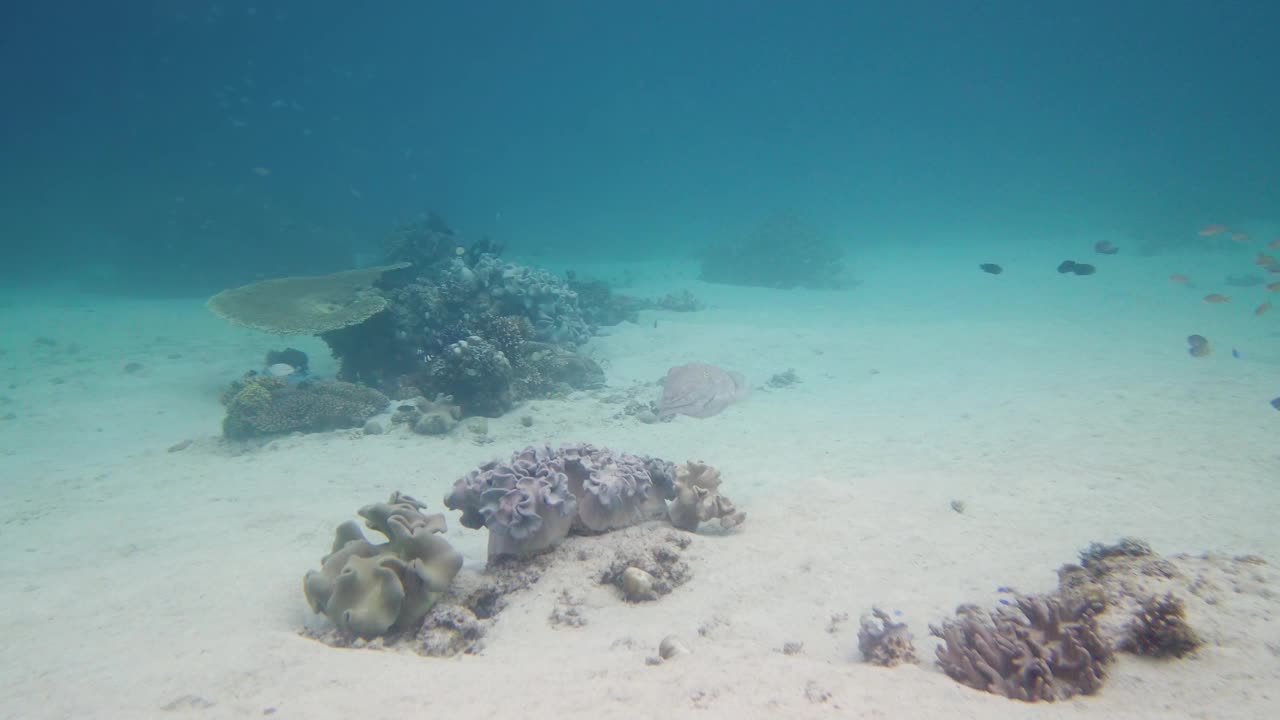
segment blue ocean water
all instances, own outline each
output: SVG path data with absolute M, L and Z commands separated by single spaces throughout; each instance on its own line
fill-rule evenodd
M 712 235 L 739 232 L 778 208 L 801 212 L 849 247 L 932 248 L 957 229 L 1008 230 L 1022 244 L 1046 243 L 1053 234 L 1109 229 L 1150 245 L 1182 242 L 1199 225 L 1269 220 L 1276 200 L 1277 106 L 1272 79 L 1277 51 L 1269 34 L 1280 15 L 1273 3 L 1087 2 L 1046 6 L 1016 2 L 871 4 L 811 1 L 787 6 L 768 2 L 548 3 L 383 3 L 375 11 L 337 2 L 151 2 L 111 4 L 60 1 L 9 6 L 0 56 L 8 110 L 3 116 L 5 273 L 7 283 L 74 277 L 121 292 L 213 290 L 256 277 L 341 267 L 371 248 L 395 220 L 435 209 L 468 233 L 499 236 L 514 253 L 603 258 L 685 256 Z
M 598 654 L 605 669 L 564 716 L 634 717 L 639 696 L 663 712 L 745 717 L 766 706 L 803 718 L 832 708 L 807 673 L 836 700 L 899 717 L 907 694 L 926 718 L 959 701 L 940 677 L 847 672 L 856 642 L 837 617 L 886 601 L 915 628 L 922 668 L 937 675 L 925 628 L 964 601 L 995 605 L 994 587 L 1052 588 L 1053 569 L 1090 543 L 1139 534 L 1165 553 L 1216 551 L 1277 561 L 1280 327 L 1270 299 L 1280 296 L 1279 4 L 1268 2 L 764 2 L 391 2 L 150 0 L 120 4 L 55 0 L 6 6 L 0 19 L 0 247 L 0 537 L 25 551 L 0 561 L 10 651 L 0 651 L 1 696 L 16 699 L 12 717 L 138 716 L 147 712 L 336 715 L 362 706 L 327 679 L 417 678 L 426 658 L 390 656 L 372 662 L 295 637 L 297 627 L 322 628 L 296 587 L 352 511 L 397 489 L 420 494 L 434 513 L 455 477 L 531 442 L 591 442 L 672 459 L 714 461 L 750 523 L 697 537 L 689 593 L 638 610 L 562 579 L 521 618 L 580 610 L 593 619 L 582 632 L 497 624 L 487 652 L 439 670 L 432 683 L 472 683 L 513 666 L 528 668 L 539 708 L 559 707 L 544 648 Z M 605 383 L 516 396 L 448 376 L 481 400 L 446 438 L 420 437 L 381 414 L 377 433 L 354 428 L 241 444 L 222 437 L 227 388 L 287 344 L 310 355 L 309 374 L 288 376 L 289 388 L 344 377 L 412 402 L 397 374 L 438 374 L 431 363 L 479 346 L 481 311 L 434 319 L 431 292 L 394 279 L 396 327 L 336 344 L 308 333 L 285 337 L 232 325 L 203 307 L 216 292 L 268 279 L 340 272 L 409 258 L 437 263 L 439 288 L 494 286 L 516 275 L 529 300 L 503 307 L 528 321 L 533 340 L 561 342 L 600 367 Z M 1121 664 L 1092 710 L 1101 717 L 1135 716 L 1174 697 L 1189 717 L 1264 713 L 1278 649 L 1266 569 L 1217 596 L 1191 604 L 1208 642 L 1194 665 Z M 752 392 L 716 418 L 660 418 L 663 374 L 697 361 L 743 374 Z M 681 693 L 657 692 L 633 675 L 669 627 L 696 645 Z M 597 280 L 626 295 L 579 328 L 530 288 L 572 283 L 585 310 Z M 387 241 L 431 214 L 451 230 L 413 236 L 444 247 L 388 255 Z M 449 539 L 478 574 L 487 560 L 484 538 L 449 515 Z M 471 700 L 472 715 L 529 707 L 515 695 Z M 86 613 L 81 563 L 105 590 Z M 478 262 L 478 248 L 500 246 L 501 260 Z

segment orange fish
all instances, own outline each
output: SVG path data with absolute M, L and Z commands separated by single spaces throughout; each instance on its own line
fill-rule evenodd
M 1265 302 L 1259 305 L 1258 305 L 1254 312 L 1255 316 L 1260 316 L 1270 310 L 1271 306 L 1271 302 Z
M 1186 285 L 1190 283 L 1190 278 L 1188 276 L 1178 273 L 1176 273 L 1169 276 L 1169 280 L 1174 283 Z
M 1227 226 L 1220 224 L 1210 224 L 1202 227 L 1198 232 L 1199 236 L 1206 237 L 1217 235 L 1225 232 L 1228 230 Z
M 1277 264 L 1277 259 L 1274 257 L 1260 252 L 1256 255 L 1255 264 L 1264 267 L 1269 267 Z
M 1266 247 L 1269 249 L 1280 249 L 1280 236 L 1268 243 Z
M 1273 282 L 1265 286 L 1266 290 L 1274 292 L 1280 291 L 1280 282 Z
M 1249 240 L 1251 236 L 1247 233 L 1243 232 L 1234 232 L 1230 234 L 1230 239 L 1237 242 L 1245 242 Z
M 1221 304 L 1230 302 L 1230 298 L 1221 294 L 1214 293 L 1207 295 L 1203 298 L 1204 302 L 1212 304 Z

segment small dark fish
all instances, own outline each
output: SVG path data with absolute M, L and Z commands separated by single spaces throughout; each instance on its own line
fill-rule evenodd
M 1072 269 L 1072 271 L 1075 275 L 1080 276 L 1092 275 L 1096 272 L 1096 268 L 1094 265 L 1083 263 L 1075 263 Z
M 1113 255 L 1119 253 L 1119 248 L 1109 241 L 1105 240 L 1101 240 L 1094 244 L 1094 249 L 1096 253 L 1107 255 Z
M 1065 274 L 1074 272 L 1076 265 L 1075 261 L 1068 260 L 1064 260 L 1057 268 L 1058 273 Z
M 1237 349 L 1233 348 L 1232 351 L 1232 357 L 1238 359 L 1242 356 L 1241 355 Z
M 992 263 L 984 263 L 979 266 L 982 271 L 989 274 L 997 275 L 1002 273 L 1003 269 L 1000 265 Z
M 1270 405 L 1277 410 L 1280 410 L 1280 396 L 1270 401 Z

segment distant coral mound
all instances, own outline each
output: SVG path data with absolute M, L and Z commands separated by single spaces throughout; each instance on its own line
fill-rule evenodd
M 285 378 L 251 373 L 234 382 L 223 395 L 222 400 L 227 409 L 222 431 L 227 438 L 237 440 L 294 432 L 320 432 L 361 426 L 365 421 L 384 410 L 389 403 L 389 399 L 374 389 L 339 381 L 320 381 L 306 380 L 293 384 Z
M 842 248 L 824 239 L 817 230 L 794 213 L 777 213 L 767 218 L 746 236 L 707 248 L 702 254 L 700 278 L 706 282 L 736 285 L 778 288 L 840 289 L 854 286 L 843 261 L 844 252 Z

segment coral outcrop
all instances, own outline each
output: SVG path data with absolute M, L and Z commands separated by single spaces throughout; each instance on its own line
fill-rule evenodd
M 971 605 L 961 606 L 953 619 L 944 620 L 941 627 L 931 625 L 931 633 L 945 641 L 936 651 L 939 666 L 952 678 L 970 687 L 1014 699 L 1031 702 L 1060 700 L 1096 692 L 1104 681 L 1106 664 L 1112 659 L 1112 652 L 1102 637 L 1087 603 L 1064 601 L 1061 597 L 1015 595 L 1016 606 L 1001 608 L 990 615 Z
M 894 622 L 889 614 L 879 608 L 872 608 L 872 617 L 862 617 L 858 637 L 859 650 L 866 662 L 886 667 L 890 667 L 905 663 L 917 663 L 912 636 L 905 623 Z
M 1198 635 L 1186 621 L 1184 603 L 1171 593 L 1161 597 L 1152 597 L 1142 602 L 1129 624 L 1125 635 L 1120 642 L 1120 649 L 1137 654 L 1152 657 L 1168 657 L 1181 658 L 1196 650 L 1202 643 Z
M 388 247 L 388 258 L 414 263 L 412 272 L 394 275 L 378 286 L 388 310 L 353 327 L 346 327 L 321 335 L 340 362 L 340 378 L 372 385 L 397 396 L 448 394 L 468 415 L 499 416 L 522 399 L 553 396 L 567 389 L 581 389 L 604 378 L 598 366 L 573 352 L 594 332 L 579 306 L 577 294 L 561 279 L 548 272 L 499 260 L 500 248 L 486 241 L 466 247 L 454 231 L 433 215 L 421 223 L 399 229 Z
M 663 460 L 627 454 L 583 444 L 552 447 L 529 447 L 514 454 L 507 461 L 493 460 L 457 480 L 451 493 L 445 499 L 446 508 L 462 511 L 461 524 L 472 529 L 489 528 L 489 558 L 504 556 L 527 557 L 555 545 L 573 529 L 583 532 L 603 532 L 667 515 L 666 501 L 675 495 L 675 466 Z
M 250 373 L 240 380 L 233 382 L 222 398 L 227 410 L 223 423 L 223 433 L 228 438 L 237 440 L 293 432 L 318 432 L 362 426 L 369 418 L 383 411 L 390 402 L 385 396 L 371 388 L 339 381 L 304 380 L 294 383 L 285 378 Z
M 279 278 L 221 292 L 207 303 L 212 311 L 233 322 L 269 332 L 320 335 L 339 362 L 339 380 L 367 385 L 397 398 L 450 395 L 466 416 L 499 416 L 523 399 L 554 396 L 603 383 L 603 372 L 597 364 L 573 352 L 595 332 L 566 281 L 547 272 L 498 259 L 502 247 L 485 239 L 468 245 L 438 216 L 431 215 L 396 230 L 386 246 L 387 265 L 313 277 Z
M 377 544 L 367 541 L 357 522 L 349 521 L 338 527 L 331 553 L 323 559 L 321 570 L 308 572 L 304 579 L 304 593 L 313 611 L 325 614 L 342 633 L 366 639 L 390 633 L 415 630 L 426 614 L 443 595 L 461 567 L 464 559 L 439 535 L 447 526 L 441 514 L 426 515 L 421 512 L 425 506 L 411 497 L 397 492 L 386 502 L 366 506 L 359 511 L 368 528 L 386 536 L 388 542 Z
M 696 531 L 700 523 L 719 518 L 721 526 L 727 529 L 741 524 L 746 518 L 745 512 L 738 512 L 729 498 L 719 493 L 721 481 L 719 470 L 700 461 L 689 461 L 676 468 L 674 497 L 670 507 L 670 521 L 676 528 L 692 532 Z

